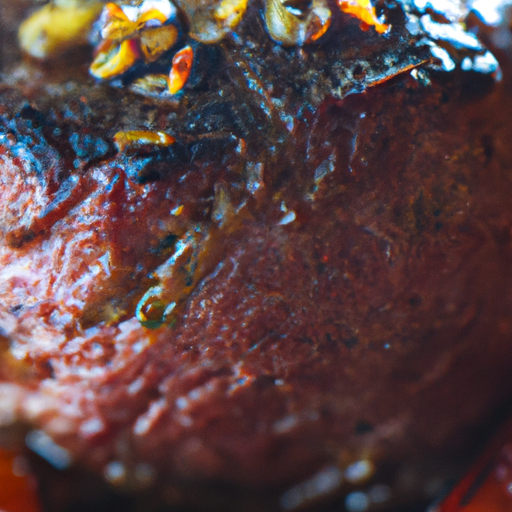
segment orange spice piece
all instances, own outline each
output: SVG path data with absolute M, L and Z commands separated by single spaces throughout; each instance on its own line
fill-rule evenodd
M 367 30 L 369 27 L 373 26 L 378 33 L 381 34 L 385 33 L 390 26 L 379 22 L 376 14 L 375 9 L 369 0 L 338 0 L 338 4 L 342 12 L 357 18 L 361 21 L 363 30 Z
M 158 131 L 133 130 L 131 131 L 118 131 L 114 137 L 114 141 L 119 151 L 123 151 L 128 148 L 132 147 L 149 146 L 168 146 L 174 143 L 175 141 L 174 137 L 164 132 Z
M 331 15 L 330 10 L 324 9 L 325 15 L 321 17 L 317 15 L 313 18 L 311 23 L 312 27 L 309 27 L 308 34 L 306 41 L 307 43 L 316 41 L 322 37 L 327 31 L 330 26 L 331 22 Z
M 168 84 L 170 93 L 175 94 L 183 88 L 189 77 L 191 70 L 194 56 L 192 48 L 190 46 L 186 46 L 181 50 L 177 52 L 173 59 L 171 71 L 170 71 Z

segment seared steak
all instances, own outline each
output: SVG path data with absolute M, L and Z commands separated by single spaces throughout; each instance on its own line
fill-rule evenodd
M 335 15 L 330 29 L 315 43 L 289 47 L 269 38 L 259 2 L 251 2 L 235 34 L 213 44 L 184 39 L 194 50 L 195 65 L 187 86 L 178 95 L 138 94 L 139 67 L 107 84 L 98 82 L 87 73 L 87 57 L 76 53 L 51 63 L 22 62 L 13 34 L 26 13 L 20 4 L 0 0 L 4 60 L 0 88 L 0 325 L 5 346 L 1 387 L 4 423 L 23 421 L 64 449 L 76 464 L 99 472 L 134 491 L 150 486 L 162 502 L 202 500 L 182 489 L 223 489 L 236 509 L 238 492 L 268 493 L 253 504 L 266 510 L 309 505 L 323 495 L 386 482 L 395 500 L 431 490 L 427 483 L 449 476 L 453 463 L 469 448 L 483 425 L 510 396 L 512 319 L 512 179 L 512 103 L 507 79 L 497 84 L 495 62 L 477 41 L 450 53 L 454 44 L 426 32 L 427 22 L 457 31 L 447 14 L 422 11 L 410 1 L 381 7 L 389 32 L 363 31 L 358 20 L 340 12 Z M 422 484 L 404 485 L 403 473 L 421 476 Z M 356 479 L 346 468 L 364 468 Z

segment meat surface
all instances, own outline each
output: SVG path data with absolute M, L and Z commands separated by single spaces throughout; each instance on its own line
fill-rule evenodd
M 341 17 L 326 43 L 291 50 L 275 44 L 264 32 L 257 2 L 253 3 L 240 29 L 240 39 L 196 48 L 197 55 L 205 55 L 197 83 L 176 100 L 138 96 L 128 82 L 101 85 L 87 75 L 87 60 L 40 64 L 22 60 L 13 41 L 5 40 L 0 97 L 0 322 L 4 352 L 0 375 L 1 423 L 23 422 L 64 449 L 76 465 L 99 473 L 133 493 L 150 488 L 157 503 L 190 503 L 199 507 L 239 508 L 241 499 L 258 511 L 312 505 L 318 497 L 386 484 L 395 502 L 430 495 L 434 486 L 448 477 L 511 394 L 512 282 L 511 210 L 512 104 L 508 75 L 498 84 L 488 72 L 440 69 L 424 39 L 407 32 L 406 2 L 384 12 L 393 27 L 388 35 L 360 30 L 359 20 Z M 141 129 L 166 132 L 177 140 L 173 145 L 115 147 L 116 132 Z M 0 33 L 13 33 L 26 11 L 1 0 Z M 358 461 L 366 461 L 368 473 L 351 481 L 346 472 Z M 407 475 L 421 483 L 405 484 Z

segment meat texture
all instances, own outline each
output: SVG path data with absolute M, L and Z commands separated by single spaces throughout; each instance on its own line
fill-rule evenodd
M 97 471 L 134 492 L 151 485 L 166 502 L 197 499 L 182 489 L 210 489 L 232 498 L 241 490 L 258 495 L 262 509 L 302 506 L 322 494 L 319 484 L 308 494 L 299 483 L 321 474 L 328 494 L 386 482 L 398 500 L 413 491 L 403 483 L 403 474 L 422 476 L 419 492 L 430 493 L 429 482 L 449 476 L 452 462 L 466 453 L 483 427 L 510 396 L 512 319 L 511 173 L 512 105 L 507 74 L 503 83 L 477 70 L 443 70 L 433 59 L 423 33 L 414 37 L 405 29 L 411 9 L 406 2 L 384 11 L 393 28 L 389 34 L 361 30 L 359 20 L 340 16 L 326 43 L 290 49 L 277 45 L 266 35 L 256 1 L 236 38 L 195 50 L 206 52 L 203 78 L 176 100 L 137 95 L 127 82 L 100 85 L 87 75 L 86 61 L 63 60 L 43 65 L 20 61 L 14 41 L 4 43 L 10 48 L 0 84 L 0 321 L 4 351 L 1 373 L 2 423 L 26 422 L 65 449 L 77 465 Z M 116 132 L 140 129 L 166 132 L 177 140 L 173 145 L 115 147 Z M 25 12 L 2 0 L 1 34 L 14 30 Z M 367 460 L 368 474 L 348 485 L 341 475 L 360 460 Z

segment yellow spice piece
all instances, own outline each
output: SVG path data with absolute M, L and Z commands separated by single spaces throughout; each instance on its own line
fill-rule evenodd
M 93 23 L 102 10 L 103 4 L 98 1 L 80 2 L 69 0 L 61 0 L 46 5 L 39 9 L 21 24 L 18 35 L 20 47 L 25 52 L 35 58 L 42 59 L 50 59 L 61 56 L 73 48 L 87 44 L 87 38 Z
M 161 55 L 172 47 L 178 41 L 179 35 L 178 29 L 173 25 L 163 26 L 145 30 L 140 33 L 140 46 L 145 58 L 146 62 L 155 62 Z
M 134 36 L 138 32 L 143 30 L 148 22 L 163 25 L 168 21 L 168 13 L 164 13 L 154 7 L 142 13 L 134 21 L 130 19 L 119 5 L 109 2 L 105 6 L 102 18 L 104 24 L 101 30 L 101 34 L 103 38 L 118 41 Z
M 298 2 L 296 7 L 290 5 L 284 0 L 266 0 L 265 13 L 265 20 L 268 33 L 276 42 L 280 43 L 284 46 L 300 46 L 314 42 L 324 35 L 330 26 L 332 14 L 326 0 L 312 0 L 310 5 L 303 6 Z
M 114 137 L 114 141 L 119 151 L 123 151 L 131 147 L 137 147 L 149 145 L 150 146 L 168 146 L 174 143 L 175 139 L 170 135 L 164 132 L 158 131 L 135 130 L 131 131 L 118 131 Z
M 133 66 L 140 56 L 137 40 L 127 40 L 117 44 L 107 40 L 96 56 L 89 69 L 90 73 L 96 78 L 105 80 L 115 77 L 124 73 Z
M 238 25 L 246 12 L 248 0 L 223 0 L 214 12 L 214 18 L 219 24 L 227 28 L 232 29 Z

